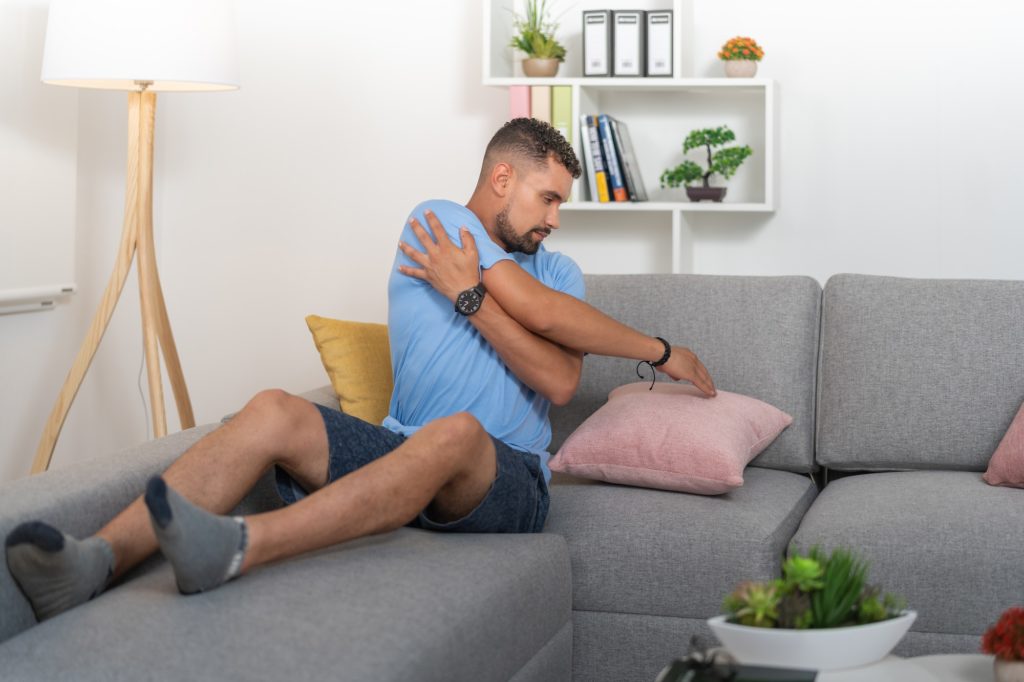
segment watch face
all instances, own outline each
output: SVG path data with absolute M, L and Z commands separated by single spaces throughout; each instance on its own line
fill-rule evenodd
M 455 306 L 457 311 L 464 315 L 470 315 L 476 312 L 480 308 L 482 301 L 482 296 L 474 289 L 469 289 L 459 294 Z

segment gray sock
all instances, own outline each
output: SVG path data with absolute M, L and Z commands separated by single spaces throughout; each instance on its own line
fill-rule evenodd
M 32 521 L 18 526 L 6 537 L 6 555 L 9 571 L 29 601 L 39 621 L 43 621 L 93 598 L 103 591 L 113 573 L 114 555 L 110 544 L 99 537 L 77 540 L 40 521 Z
M 191 594 L 216 588 L 239 574 L 247 543 L 247 530 L 242 517 L 228 517 L 212 514 L 193 505 L 169 487 L 161 477 L 155 476 L 148 482 L 145 497 L 152 524 L 163 553 L 173 567 L 179 591 L 184 594 Z

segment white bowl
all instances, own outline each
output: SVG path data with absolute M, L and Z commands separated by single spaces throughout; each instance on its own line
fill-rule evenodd
M 762 628 L 728 623 L 725 615 L 708 619 L 708 624 L 728 652 L 743 664 L 819 670 L 831 670 L 861 666 L 876 662 L 888 655 L 909 629 L 916 618 L 916 611 L 905 611 L 895 618 L 875 623 L 845 627 L 803 630 L 776 628 Z

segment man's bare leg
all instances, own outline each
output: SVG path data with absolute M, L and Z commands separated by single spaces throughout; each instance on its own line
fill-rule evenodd
M 211 589 L 255 566 L 366 535 L 387 531 L 408 523 L 429 505 L 431 514 L 440 521 L 454 520 L 468 514 L 483 500 L 493 483 L 497 469 L 496 455 L 491 439 L 471 415 L 463 413 L 432 422 L 394 451 L 286 508 L 240 520 L 210 514 L 189 503 L 158 479 L 151 482 L 146 498 L 163 552 L 173 564 L 180 589 L 187 593 Z
M 198 507 L 217 514 L 225 514 L 234 509 L 270 466 L 278 463 L 308 490 L 324 486 L 328 473 L 328 445 L 321 415 L 313 404 L 281 391 L 271 390 L 259 393 L 230 421 L 198 442 L 170 466 L 162 476 L 168 484 Z M 116 559 L 115 577 L 121 576 L 157 549 L 158 545 L 143 498 L 142 495 L 96 534 L 113 546 Z
M 234 507 L 271 464 L 278 463 L 303 485 L 321 487 L 327 478 L 327 440 L 320 413 L 311 403 L 280 391 L 265 391 L 255 396 L 235 418 L 194 445 L 166 471 L 165 477 L 200 506 L 222 514 Z M 80 542 L 39 521 L 20 525 L 6 538 L 7 562 L 41 621 L 89 599 L 102 591 L 112 576 L 120 576 L 157 549 L 156 539 L 144 503 L 140 497 L 93 537 Z

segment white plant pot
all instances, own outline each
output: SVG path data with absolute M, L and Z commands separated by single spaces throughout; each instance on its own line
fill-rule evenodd
M 994 676 L 995 682 L 1024 682 L 1024 661 L 1020 661 L 1004 660 L 996 658 L 994 662 Z
M 743 664 L 822 670 L 831 670 L 863 666 L 879 661 L 888 655 L 909 629 L 917 615 L 915 611 L 904 611 L 902 615 L 892 619 L 870 624 L 835 628 L 802 630 L 777 628 L 761 628 L 728 623 L 725 615 L 708 619 L 709 626 L 729 653 Z
M 755 76 L 757 71 L 757 62 L 752 60 L 724 60 L 724 67 L 726 76 L 732 78 L 750 78 Z

